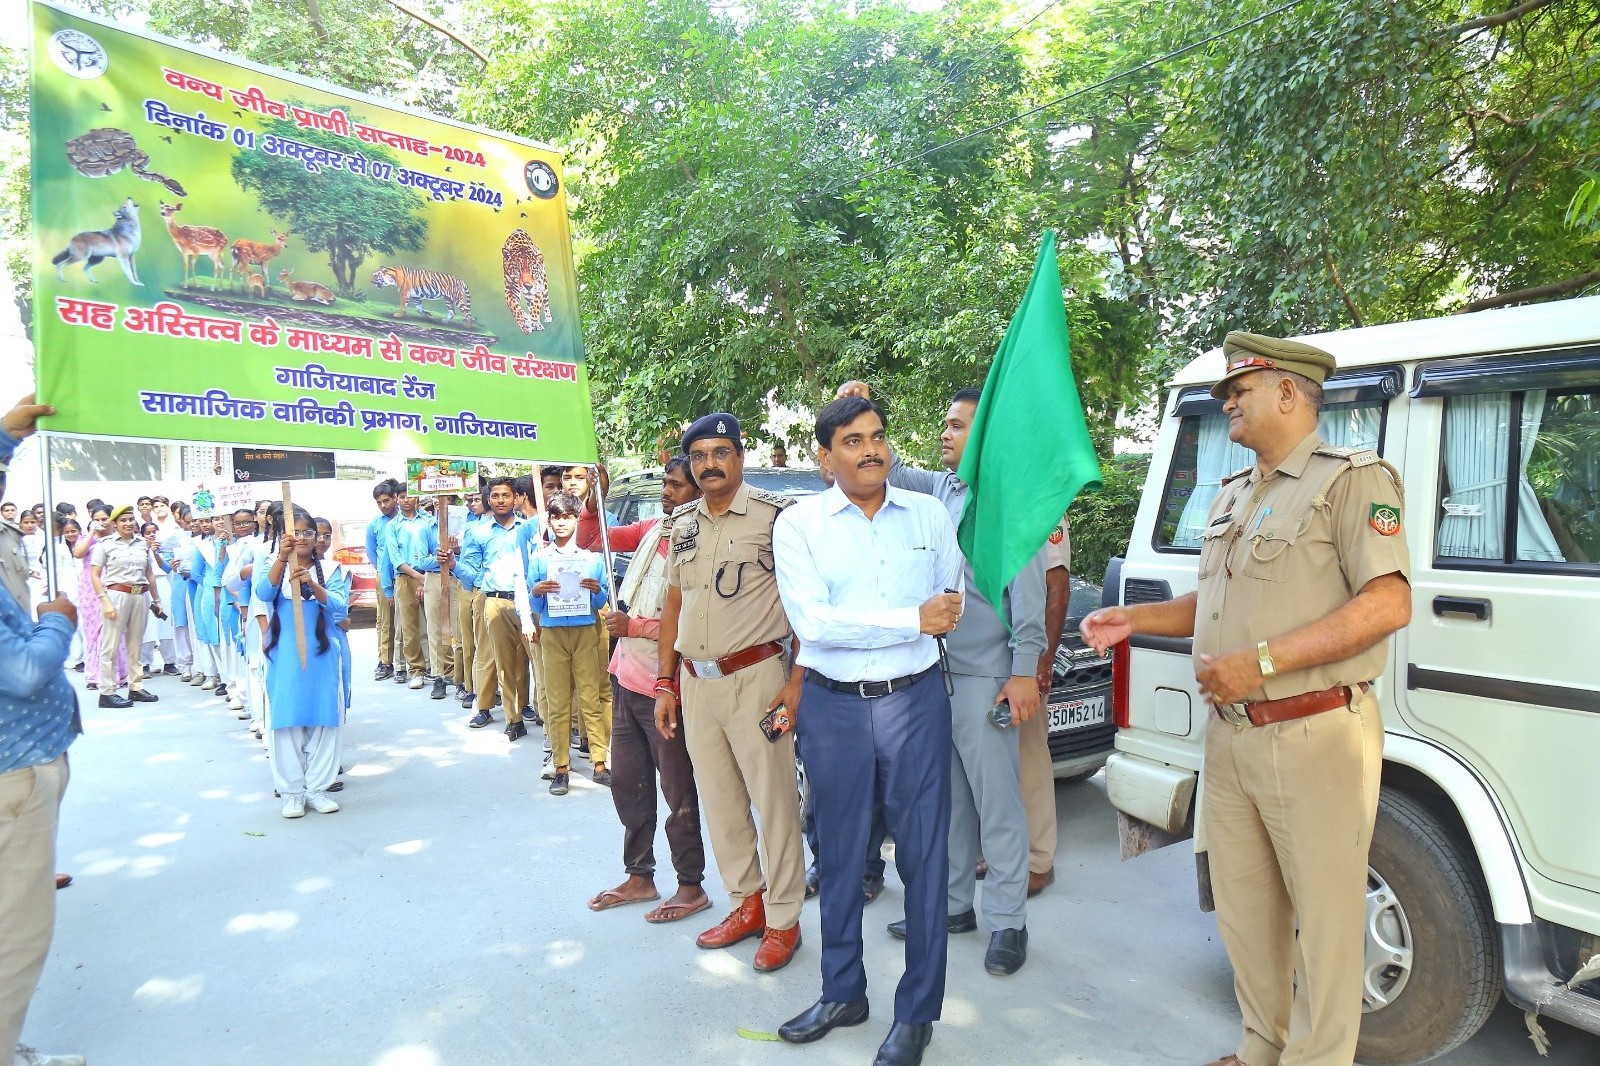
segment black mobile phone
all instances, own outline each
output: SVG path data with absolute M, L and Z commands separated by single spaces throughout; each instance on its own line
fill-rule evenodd
M 769 742 L 776 742 L 792 728 L 792 721 L 785 706 L 781 704 L 761 719 L 759 725 Z

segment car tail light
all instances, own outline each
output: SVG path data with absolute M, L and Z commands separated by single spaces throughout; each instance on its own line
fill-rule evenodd
M 358 547 L 344 547 L 334 551 L 332 555 L 337 562 L 347 566 L 362 565 L 366 563 L 364 548 Z
M 1130 727 L 1130 649 L 1128 641 L 1124 640 L 1112 647 L 1112 663 L 1113 669 L 1111 690 L 1113 718 L 1118 729 L 1126 729 Z

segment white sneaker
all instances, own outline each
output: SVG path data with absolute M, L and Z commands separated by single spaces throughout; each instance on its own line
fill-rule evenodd
M 190 682 L 191 685 L 197 687 L 202 686 L 205 680 L 205 675 L 199 672 L 196 672 L 191 675 Z
M 321 814 L 331 814 L 340 810 L 340 804 L 324 792 L 308 792 L 304 799 L 304 805 Z
M 306 807 L 306 796 L 302 794 L 297 794 L 285 797 L 282 810 L 283 817 L 289 819 L 300 818 L 304 816 Z
M 204 691 L 209 691 L 215 688 L 218 684 L 218 680 L 215 676 L 205 677 L 203 682 L 199 687 Z
M 230 695 L 227 700 L 227 706 L 232 710 L 239 712 L 244 712 L 244 704 L 240 698 Z M 239 716 L 244 719 L 248 717 L 248 713 L 244 713 Z
M 546 752 L 544 756 L 543 765 L 541 776 L 541 780 L 553 780 L 556 772 L 553 763 L 552 753 Z
M 193 676 L 191 672 L 184 672 L 179 675 L 178 680 L 182 683 L 190 683 Z
M 418 690 L 424 686 L 424 680 L 420 673 L 411 676 L 407 684 L 409 689 Z
M 46 1055 L 29 1046 L 16 1044 L 13 1066 L 86 1066 L 86 1060 L 83 1056 L 73 1055 Z

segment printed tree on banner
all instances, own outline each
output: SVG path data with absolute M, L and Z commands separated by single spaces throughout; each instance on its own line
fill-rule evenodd
M 376 251 L 387 254 L 422 248 L 429 222 L 420 212 L 425 203 L 421 194 L 391 181 L 325 167 L 314 175 L 298 160 L 267 155 L 259 151 L 240 151 L 230 166 L 233 178 L 274 219 L 287 221 L 298 239 L 312 252 L 326 251 L 330 268 L 342 296 L 358 299 L 358 273 L 363 262 Z M 266 122 L 257 139 L 273 133 L 286 139 L 345 153 L 358 151 L 370 160 L 398 169 L 402 162 L 381 146 L 360 142 L 325 131 L 301 129 L 288 119 Z

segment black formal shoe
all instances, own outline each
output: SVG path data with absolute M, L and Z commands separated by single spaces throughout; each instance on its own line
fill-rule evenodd
M 337 792 L 342 792 L 344 789 L 344 782 L 337 780 L 323 790 L 330 793 Z
M 990 944 L 985 956 L 984 968 L 990 975 L 1003 976 L 1012 975 L 1024 965 L 1027 953 L 1028 934 L 1026 928 L 997 930 L 992 935 Z
M 492 717 L 487 710 L 479 710 L 468 722 L 469 728 L 478 729 L 483 728 L 489 725 L 494 721 Z
M 951 934 L 956 934 L 970 932 L 976 930 L 977 924 L 975 910 L 970 909 L 960 914 L 948 916 L 947 932 Z M 895 939 L 906 940 L 906 923 L 905 918 L 888 924 L 888 931 Z
M 391 678 L 394 673 L 392 665 L 380 664 L 375 668 L 373 679 L 375 681 L 380 681 Z
M 562 771 L 555 774 L 549 787 L 549 793 L 554 796 L 563 796 L 569 793 L 569 776 L 568 772 Z
M 841 1003 L 820 1000 L 812 1006 L 780 1027 L 777 1033 L 783 1041 L 793 1043 L 809 1043 L 820 1039 L 836 1028 L 859 1025 L 867 1021 L 869 1016 L 869 1001 L 864 998 L 853 1002 Z
M 181 673 L 175 664 L 166 664 L 161 672 L 162 675 L 167 676 L 177 676 Z
M 820 875 L 814 863 L 805 870 L 805 898 L 812 898 L 818 894 L 820 887 Z
M 98 708 L 126 709 L 132 706 L 132 701 L 116 693 L 106 693 L 98 696 Z
M 220 683 L 215 686 L 211 695 L 221 698 L 226 698 L 228 694 L 228 689 L 226 684 Z
M 863 876 L 862 887 L 864 898 L 864 905 L 870 905 L 880 896 L 884 888 L 884 878 L 882 874 Z
M 607 768 L 593 773 L 593 779 L 596 784 L 606 787 L 611 787 L 612 783 L 612 774 L 611 769 Z
M 522 737 L 527 736 L 527 730 L 525 724 L 521 722 L 517 722 L 506 725 L 505 734 L 509 741 L 514 741 Z
M 158 702 L 159 697 L 154 694 L 141 689 L 139 690 L 130 690 L 129 698 L 132 702 L 149 703 Z
M 430 699 L 437 700 L 442 700 L 446 698 L 446 682 L 442 679 L 435 677 L 430 694 Z
M 888 1035 L 880 1047 L 873 1066 L 920 1066 L 924 1050 L 932 1040 L 932 1023 L 910 1024 L 896 1022 L 892 1025 Z

